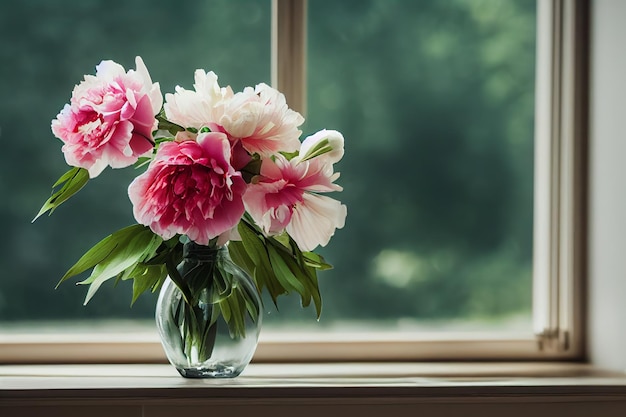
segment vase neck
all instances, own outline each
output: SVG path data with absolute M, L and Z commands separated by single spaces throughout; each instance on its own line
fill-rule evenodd
M 184 244 L 183 255 L 184 259 L 191 260 L 199 262 L 212 262 L 216 260 L 220 252 L 226 248 L 223 246 L 213 246 L 201 245 L 194 242 L 188 242 Z

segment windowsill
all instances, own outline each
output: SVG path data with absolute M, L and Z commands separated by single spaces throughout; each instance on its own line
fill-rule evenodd
M 459 406 L 466 411 L 476 410 L 489 417 L 489 411 L 507 412 L 509 416 L 519 413 L 533 413 L 533 417 L 541 416 L 558 406 L 561 411 L 571 410 L 572 415 L 626 415 L 626 374 L 602 372 L 584 364 L 554 363 L 419 363 L 253 364 L 238 378 L 230 380 L 192 380 L 181 378 L 170 365 L 0 365 L 0 416 L 58 415 L 70 416 L 82 414 L 88 408 L 90 417 L 103 415 L 128 416 L 164 416 L 183 407 L 191 413 L 213 407 L 217 410 L 236 409 L 232 415 L 249 412 L 259 415 L 317 415 L 338 412 L 359 412 L 362 416 L 383 414 L 412 415 L 416 412 L 435 412 L 453 415 Z

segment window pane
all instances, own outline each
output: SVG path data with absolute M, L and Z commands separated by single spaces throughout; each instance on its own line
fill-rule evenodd
M 173 2 L 165 0 L 109 1 L 79 1 L 11 0 L 0 2 L 0 55 L 3 64 L 0 68 L 0 135 L 4 148 L 0 156 L 0 225 L 4 234 L 0 244 L 0 330 L 22 326 L 28 321 L 104 318 L 113 319 L 142 317 L 151 321 L 154 314 L 155 296 L 145 295 L 130 309 L 132 290 L 123 282 L 120 289 L 106 284 L 86 307 L 81 306 L 87 288 L 67 283 L 54 290 L 57 282 L 71 264 L 100 239 L 121 227 L 134 223 L 131 205 L 126 194 L 127 185 L 136 173 L 131 170 L 110 170 L 93 181 L 50 218 L 44 216 L 33 225 L 31 221 L 50 192 L 50 186 L 67 168 L 60 150 L 62 142 L 54 138 L 50 130 L 50 122 L 69 100 L 73 86 L 81 81 L 84 74 L 94 74 L 96 65 L 103 59 L 112 59 L 127 68 L 134 68 L 134 56 L 141 55 L 155 81 L 160 82 L 162 92 L 172 92 L 177 84 L 192 90 L 194 69 L 199 68 L 215 71 L 220 77 L 220 83 L 239 90 L 245 86 L 270 81 L 270 2 L 254 0 L 189 0 Z
M 312 132 L 322 128 L 339 129 L 346 137 L 346 154 L 339 167 L 344 193 L 335 195 L 349 206 L 346 227 L 338 232 L 323 253 L 336 269 L 319 274 L 325 304 L 322 321 L 313 328 L 472 330 L 493 328 L 531 331 L 533 167 L 533 134 L 536 2 L 525 0 L 404 1 L 399 0 L 317 0 L 309 2 L 308 87 L 308 116 L 305 131 Z M 312 312 L 299 313 L 296 307 L 292 314 L 310 324 Z
M 347 224 L 322 252 L 336 269 L 319 273 L 325 308 L 318 324 L 313 308 L 300 309 L 297 296 L 280 300 L 278 311 L 266 301 L 266 329 L 288 326 L 321 331 L 359 329 L 463 329 L 492 327 L 530 330 L 531 289 L 535 6 L 534 1 L 474 0 L 437 2 L 377 0 L 329 1 L 309 1 L 309 103 L 305 134 L 324 128 L 341 130 L 346 138 L 346 155 L 339 167 L 344 192 L 335 196 L 349 206 Z M 53 289 L 70 264 L 103 236 L 134 222 L 125 187 L 135 174 L 130 170 L 108 170 L 52 216 L 29 224 L 47 195 L 53 180 L 66 170 L 58 141 L 51 135 L 49 122 L 69 99 L 72 87 L 102 59 L 113 59 L 129 69 L 140 54 L 164 93 L 173 91 L 175 84 L 191 89 L 194 68 L 217 71 L 222 85 L 231 84 L 235 90 L 269 80 L 270 1 L 226 1 L 142 2 L 65 2 L 63 7 L 42 1 L 0 3 L 0 53 L 7 65 L 0 68 L 3 95 L 0 99 L 0 137 L 7 148 L 0 156 L 1 225 L 7 237 L 1 241 L 0 328 L 23 326 L 26 321 L 102 319 L 144 319 L 151 330 L 155 296 L 143 295 L 130 310 L 131 289 L 105 285 L 85 308 L 81 303 L 87 288 L 69 284 Z M 125 329 L 116 321 L 115 330 Z

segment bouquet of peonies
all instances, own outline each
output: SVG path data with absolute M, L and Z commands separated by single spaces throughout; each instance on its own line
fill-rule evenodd
M 220 87 L 215 73 L 196 70 L 194 92 L 177 86 L 174 94 L 166 94 L 164 104 L 158 83 L 153 83 L 141 58 L 136 57 L 136 70 L 127 71 L 114 61 L 102 61 L 96 68 L 96 76 L 88 75 L 73 90 L 71 100 L 52 122 L 52 131 L 63 143 L 62 151 L 70 168 L 53 186 L 53 192 L 36 217 L 53 211 L 109 166 L 115 168 L 134 166 L 142 170 L 127 189 L 137 223 L 113 233 L 86 252 L 67 272 L 60 282 L 89 270 L 90 276 L 79 283 L 89 285 L 86 304 L 102 284 L 109 279 L 133 280 L 133 303 L 144 290 L 158 291 L 169 275 L 189 303 L 198 298 L 193 285 L 180 277 L 176 267 L 182 262 L 185 241 L 208 247 L 227 247 L 234 262 L 252 276 L 258 292 L 266 288 L 274 301 L 280 294 L 299 292 L 304 307 L 313 302 L 319 317 L 322 303 L 315 272 L 331 267 L 313 249 L 327 244 L 337 228 L 345 226 L 346 206 L 323 194 L 341 190 L 332 165 L 343 157 L 343 137 L 338 131 L 322 130 L 300 141 L 302 116 L 288 107 L 283 94 L 264 84 L 235 93 L 228 87 Z

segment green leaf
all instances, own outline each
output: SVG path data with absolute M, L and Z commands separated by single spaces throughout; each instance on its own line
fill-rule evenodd
M 139 157 L 137 161 L 134 165 L 134 166 L 135 169 L 139 169 L 148 164 L 152 161 L 152 158 L 150 157 Z
M 94 267 L 90 277 L 78 284 L 89 284 L 89 288 L 85 300 L 86 305 L 96 292 L 104 282 L 114 277 L 133 265 L 143 260 L 147 257 L 147 253 L 161 238 L 153 233 L 150 229 L 141 226 L 143 230 L 120 237 L 118 244 L 108 256 Z
M 167 119 L 164 110 L 160 110 L 162 111 L 157 115 L 158 125 L 158 130 L 166 130 L 171 134 L 175 136 L 177 132 L 184 131 L 184 127 L 176 124 L 168 120 Z
M 242 242 L 240 241 L 230 241 L 228 244 L 228 248 L 232 261 L 237 265 L 243 269 L 252 276 L 254 275 L 255 267 L 254 263 L 246 251 Z
M 268 251 L 272 267 L 274 270 L 276 277 L 283 287 L 289 290 L 296 290 L 300 295 L 308 293 L 305 287 L 294 273 L 287 263 L 287 261 L 279 251 L 272 245 L 267 246 Z
M 183 256 L 182 249 L 182 244 L 181 246 L 180 252 L 176 249 L 180 246 L 176 246 L 170 251 L 168 251 L 168 255 L 165 260 L 165 264 L 169 277 L 182 293 L 185 303 L 193 305 L 194 297 L 188 285 L 179 272 L 177 268 Z
M 288 160 L 290 160 L 297 156 L 298 156 L 299 152 L 297 151 L 293 151 L 295 152 L 279 152 Z
M 245 252 L 249 257 L 254 265 L 254 270 L 253 270 L 255 277 L 265 276 L 271 273 L 271 267 L 265 245 L 262 239 L 255 231 L 251 230 L 247 223 L 243 222 L 240 222 L 238 230 L 242 238 L 242 242 Z
M 155 252 L 161 245 L 162 239 L 145 226 L 141 225 L 133 225 L 120 230 L 107 237 L 97 244 L 80 259 L 64 276 L 60 282 L 64 281 L 68 278 L 93 267 L 90 277 L 78 284 L 90 284 L 85 301 L 85 305 L 91 299 L 103 282 L 116 276 L 133 273 L 138 264 L 154 256 Z
M 330 264 L 326 263 L 323 257 L 313 252 L 302 252 L 302 255 L 307 266 L 313 267 L 313 268 L 321 270 L 328 270 L 334 267 Z
M 245 305 L 245 300 L 238 288 L 234 288 L 230 295 L 219 302 L 220 308 L 225 321 L 228 323 L 230 336 L 233 338 L 245 337 L 246 330 L 245 325 L 245 316 L 248 311 Z
M 238 241 L 230 241 L 228 247 L 233 262 L 245 270 L 251 275 L 254 270 L 254 264 L 245 250 L 242 242 Z M 254 300 L 257 292 L 261 290 L 260 288 L 249 288 L 245 286 L 241 287 L 236 287 L 235 290 L 242 292 L 242 298 L 245 300 L 246 308 L 252 320 L 256 322 L 259 311 L 259 307 Z M 250 293 L 255 290 L 255 295 Z
M 216 291 L 212 294 L 211 303 L 215 303 L 221 300 L 230 296 L 233 290 L 232 274 L 231 275 L 225 271 L 220 270 L 220 268 L 216 268 L 213 274 L 213 287 Z
M 322 302 L 317 275 L 317 269 L 325 269 L 332 268 L 332 266 L 324 262 L 323 257 L 312 252 L 302 252 L 295 241 L 290 237 L 290 245 L 294 254 L 297 263 L 300 269 L 303 273 L 303 282 L 308 289 L 316 309 L 317 318 L 320 319 L 322 308 Z M 316 266 L 311 266 L 307 260 L 307 256 L 315 261 Z
M 54 210 L 85 186 L 89 179 L 89 173 L 85 168 L 72 167 L 56 181 L 52 188 L 54 189 L 59 186 L 61 186 L 61 188 L 52 194 L 50 198 L 45 202 L 38 213 L 33 220 L 33 222 L 42 215 L 49 211 L 51 215 Z
M 163 243 L 162 238 L 155 234 L 151 232 L 153 236 L 151 241 L 145 248 L 143 255 L 135 266 L 139 266 L 143 265 L 148 266 L 158 266 L 158 264 L 149 265 L 145 262 L 152 259 L 156 256 L 157 251 L 161 248 Z M 135 275 L 142 272 L 146 268 L 140 268 L 136 270 L 128 268 L 125 272 L 128 271 L 127 274 L 122 273 L 121 279 L 125 279 L 134 278 Z M 145 228 L 142 232 L 148 235 L 149 228 Z M 164 261 L 160 264 L 163 265 Z
M 301 297 L 302 307 L 308 307 L 312 299 L 316 307 L 317 319 L 321 314 L 321 298 L 315 269 L 306 265 L 303 256 L 296 243 L 292 241 L 292 245 L 293 255 L 286 250 L 278 251 L 294 278 L 302 288 L 295 288 Z
M 305 287 L 305 291 L 299 291 L 301 298 L 303 307 L 308 306 L 313 299 L 316 309 L 317 317 L 319 320 L 322 305 L 317 276 L 316 268 L 307 265 L 304 255 L 294 240 L 289 235 L 285 234 L 289 241 L 285 243 L 285 239 L 281 239 L 280 244 L 276 242 L 276 239 L 270 239 L 270 242 L 277 248 L 278 252 L 282 254 L 283 259 L 298 281 Z M 329 265 L 322 262 L 324 258 L 314 253 L 310 252 L 312 258 L 317 259 L 320 265 Z
M 169 257 L 173 256 L 173 259 L 178 260 L 175 264 L 179 264 L 182 260 L 183 248 L 183 244 L 179 240 L 178 235 L 166 241 L 163 241 L 156 251 L 154 256 L 144 262 L 145 264 L 150 265 L 154 265 L 165 264 Z
M 305 272 L 305 276 L 306 278 L 305 283 L 309 289 L 311 298 L 312 298 L 316 309 L 317 318 L 319 319 L 321 315 L 322 307 L 322 303 L 321 294 L 319 289 L 319 285 L 317 277 L 317 271 L 315 268 L 308 266 L 304 263 L 304 259 L 302 256 L 301 261 L 301 265 L 304 265 L 303 271 Z
M 288 292 L 288 290 L 282 286 L 276 277 L 270 262 L 266 246 L 262 237 L 254 229 L 250 224 L 245 221 L 240 221 L 238 229 L 242 239 L 242 244 L 244 249 L 241 256 L 244 257 L 243 253 L 252 260 L 253 268 L 252 273 L 259 291 L 266 287 L 275 305 L 277 305 L 277 297 Z
M 252 321 L 257 322 L 258 318 L 260 307 L 255 301 L 255 295 L 251 294 L 247 288 L 243 288 L 237 287 L 237 290 L 242 292 L 242 297 L 245 301 L 246 309 Z
M 289 235 L 285 232 L 284 233 L 277 235 L 271 237 L 271 239 L 283 245 L 286 249 L 290 249 L 291 247 L 291 239 Z
M 57 287 L 64 281 L 85 271 L 92 268 L 96 265 L 101 262 L 114 250 L 117 245 L 114 235 L 110 235 L 99 242 L 81 257 L 64 275 L 57 285 Z
M 245 317 L 247 313 L 245 306 L 245 301 L 240 291 L 235 291 L 230 298 L 232 301 L 232 307 L 236 308 L 234 316 L 235 320 L 235 330 L 234 336 L 245 337 L 246 330 L 245 325 Z
M 242 242 L 246 252 L 252 260 L 257 268 L 260 265 L 269 265 L 269 261 L 265 246 L 259 235 L 255 231 L 251 230 L 248 224 L 244 222 L 240 222 L 239 225 L 238 230 L 242 238 Z
M 141 294 L 149 289 L 154 292 L 160 288 L 168 274 L 168 261 L 175 267 L 182 261 L 183 255 L 182 243 L 179 241 L 179 237 L 176 236 L 166 241 L 158 240 L 153 242 L 154 246 L 146 248 L 145 257 L 141 262 L 128 268 L 117 277 L 122 280 L 133 279 L 133 304 Z M 189 294 L 188 288 L 185 287 L 185 294 Z M 174 276 L 173 280 L 176 282 Z
M 230 305 L 227 300 L 228 299 L 224 299 L 219 302 L 220 308 L 224 319 L 228 324 L 231 320 L 232 313 L 231 310 Z
M 266 287 L 275 304 L 279 295 L 294 291 L 300 294 L 303 307 L 309 306 L 312 300 L 315 305 L 318 319 L 321 313 L 322 302 L 317 277 L 317 269 L 328 269 L 332 266 L 327 264 L 321 256 L 311 252 L 302 252 L 294 240 L 286 233 L 280 235 L 267 237 L 245 217 L 239 224 L 239 231 L 242 242 L 231 241 L 228 247 L 234 262 L 246 270 L 254 276 L 259 292 Z
M 131 305 L 134 304 L 140 295 L 149 290 L 153 293 L 159 290 L 167 277 L 167 268 L 163 265 L 148 265 L 140 263 L 136 265 L 132 272 L 128 276 L 133 279 L 133 295 Z
M 171 142 L 172 142 L 176 139 L 174 137 L 170 136 L 165 136 L 155 139 L 155 143 L 157 146 L 158 149 L 158 146 L 164 143 Z

